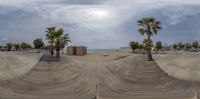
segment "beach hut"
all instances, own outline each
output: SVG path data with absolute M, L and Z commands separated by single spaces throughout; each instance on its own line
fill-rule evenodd
M 70 46 L 68 47 L 67 48 L 67 53 L 68 55 L 72 55 L 83 56 L 87 54 L 87 47 L 83 46 Z
M 67 48 L 67 54 L 69 55 L 73 55 L 73 48 L 74 47 L 70 46 L 68 47 Z

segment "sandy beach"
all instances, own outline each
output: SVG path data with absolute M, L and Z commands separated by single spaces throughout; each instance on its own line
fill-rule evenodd
M 92 61 L 101 61 L 99 62 L 107 61 L 111 61 L 121 59 L 128 57 L 132 55 L 132 53 L 128 52 L 113 52 L 111 53 L 105 53 L 107 54 L 99 53 L 89 53 L 88 55 L 82 56 L 71 56 L 67 55 L 69 56 L 64 55 L 64 57 L 69 57 L 71 59 L 77 60 Z
M 0 5 L 0 31 L 0 99 L 200 99 L 200 30 L 199 26 L 200 20 L 200 0 L 1 0 Z
M 196 99 L 199 97 L 200 91 L 196 89 L 200 86 L 200 84 L 194 81 L 192 81 L 195 77 L 199 78 L 199 75 L 192 75 L 190 80 L 187 78 L 189 74 L 188 71 L 189 70 L 193 71 L 196 67 L 197 70 L 198 66 L 193 61 L 190 63 L 189 56 L 194 56 L 194 53 L 186 53 L 187 60 L 183 61 L 186 63 L 179 62 L 180 59 L 185 60 L 182 58 L 182 54 L 179 56 L 173 53 L 164 54 L 160 54 L 154 55 L 156 62 L 146 62 L 146 55 L 141 54 L 123 53 L 111 53 L 107 56 L 100 54 L 91 54 L 84 56 L 74 56 L 62 55 L 59 61 L 55 58 L 45 53 L 40 60 L 41 55 L 36 53 L 32 54 L 28 53 L 12 53 L 16 57 L 8 58 L 10 62 L 10 66 L 5 66 L 1 64 L 1 73 L 10 72 L 16 71 L 15 67 L 22 67 L 17 71 L 24 71 L 22 72 L 14 72 L 15 76 L 7 76 L 1 77 L 0 90 L 0 98 L 17 99 L 34 99 L 38 98 L 43 99 L 53 99 L 57 98 L 62 99 L 184 99 Z M 172 57 L 174 57 L 173 59 L 176 63 L 175 67 L 170 65 L 166 65 L 163 61 Z M 1 53 L 1 57 L 11 57 L 10 54 Z M 180 68 L 180 66 L 187 68 L 184 70 L 180 69 L 173 69 L 176 68 Z M 24 60 L 26 60 L 30 64 L 25 66 Z M 5 71 L 3 69 L 8 67 L 12 69 Z M 195 53 L 196 57 L 199 57 L 199 55 Z M 122 56 L 126 56 L 127 57 L 118 58 Z M 12 64 L 13 60 L 17 62 Z M 5 65 L 7 61 L 3 61 Z M 170 60 L 165 62 L 172 62 Z M 188 80 L 182 80 L 183 78 L 186 79 Z M 186 65 L 191 65 L 190 67 Z M 4 79 L 7 77 L 8 79 Z

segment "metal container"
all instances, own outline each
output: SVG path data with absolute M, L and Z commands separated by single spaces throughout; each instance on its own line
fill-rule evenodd
M 67 48 L 67 54 L 69 55 L 73 55 L 73 48 L 74 47 L 70 46 L 68 47 Z
M 67 54 L 70 55 L 74 55 L 83 56 L 87 54 L 87 48 L 84 46 L 69 46 L 67 49 Z
M 83 51 L 83 47 L 79 46 L 78 48 L 77 46 L 77 55 L 82 56 L 84 55 Z

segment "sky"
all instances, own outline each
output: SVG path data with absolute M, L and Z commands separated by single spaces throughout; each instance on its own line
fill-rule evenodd
M 145 37 L 140 35 L 137 31 L 139 27 L 136 21 L 145 17 L 154 17 L 161 22 L 162 30 L 159 31 L 157 35 L 156 35 L 151 38 L 155 41 L 161 41 L 165 43 L 170 44 L 181 42 L 191 42 L 195 40 L 200 40 L 200 0 L 133 0 L 0 0 L 0 44 L 4 44 L 9 42 L 13 42 L 17 43 L 24 42 L 32 43 L 35 38 L 43 38 L 46 42 L 45 36 L 45 32 L 47 27 L 54 26 L 58 28 L 63 28 L 65 32 L 70 34 L 71 41 L 70 45 L 83 45 L 88 47 L 92 49 L 107 48 L 117 48 L 127 46 L 129 42 L 133 40 L 141 42 Z

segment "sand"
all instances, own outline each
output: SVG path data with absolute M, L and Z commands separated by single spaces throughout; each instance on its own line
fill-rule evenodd
M 200 53 L 198 52 L 175 52 L 171 51 L 173 52 L 167 52 L 167 54 L 162 54 L 154 55 L 154 57 L 156 61 L 162 69 L 170 75 L 180 79 L 189 80 L 200 81 L 200 59 Z
M 75 60 L 79 60 L 90 61 L 96 61 L 100 62 L 107 61 L 112 61 L 120 57 L 127 56 L 127 57 L 133 54 L 134 53 L 124 52 L 114 52 L 112 53 L 108 53 L 104 54 L 100 53 L 94 53 L 83 56 L 66 56 L 68 57 Z
M 39 63 L 34 66 L 33 68 L 22 75 L 8 80 L 4 80 L 0 82 L 0 98 L 7 99 L 97 99 L 96 97 L 100 97 L 98 99 L 196 99 L 199 97 L 200 91 L 199 92 L 200 85 L 198 82 L 182 80 L 168 74 L 162 70 L 157 62 L 149 62 L 145 61 L 146 55 L 138 54 L 132 54 L 128 57 L 117 60 L 114 59 L 120 56 L 113 53 L 109 55 L 109 58 L 104 59 L 104 56 L 98 54 L 83 56 L 70 56 L 62 55 L 61 59 L 59 60 L 46 54 L 42 58 Z M 162 57 L 162 55 L 157 55 L 158 57 Z
M 0 80 L 5 80 L 12 79 L 16 77 L 18 77 L 24 74 L 30 70 L 37 64 L 39 60 L 42 55 L 42 54 L 35 53 L 31 53 L 15 52 L 0 52 Z

